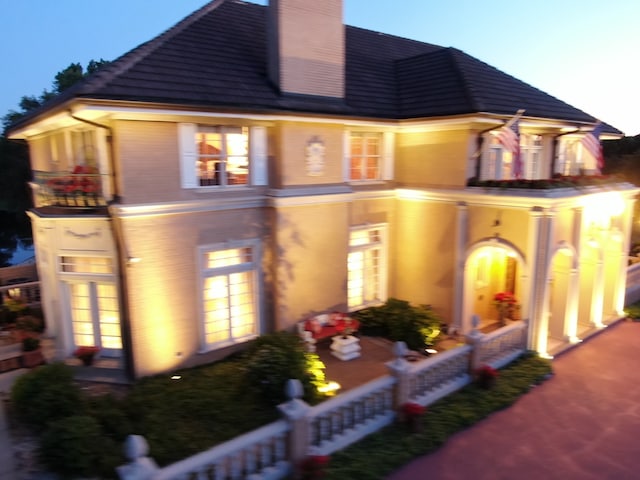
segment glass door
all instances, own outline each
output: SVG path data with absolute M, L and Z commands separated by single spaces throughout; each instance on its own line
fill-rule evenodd
M 117 292 L 115 284 L 96 281 L 77 282 L 68 282 L 69 301 L 73 335 L 75 346 L 96 346 L 101 348 L 100 355 L 107 357 L 119 357 L 122 349 L 119 307 Z

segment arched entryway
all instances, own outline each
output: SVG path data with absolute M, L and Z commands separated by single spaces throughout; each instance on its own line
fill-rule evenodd
M 563 241 L 553 253 L 546 279 L 545 303 L 543 313 L 547 320 L 540 323 L 538 347 L 538 352 L 549 354 L 558 349 L 565 343 L 578 341 L 577 334 L 578 290 L 577 266 L 575 250 Z
M 526 311 L 526 270 L 523 256 L 513 244 L 500 238 L 492 238 L 478 242 L 470 248 L 467 254 L 464 269 L 463 304 L 461 326 L 463 334 L 471 330 L 471 319 L 473 315 L 478 315 L 481 329 L 488 330 L 501 327 L 501 319 L 496 303 L 496 297 L 505 294 L 511 294 L 515 299 L 514 307 L 508 309 L 504 323 L 508 324 L 521 319 Z

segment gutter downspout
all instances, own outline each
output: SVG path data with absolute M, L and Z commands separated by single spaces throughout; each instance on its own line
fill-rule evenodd
M 128 297 L 127 277 L 124 272 L 128 265 L 128 260 L 123 256 L 126 252 L 123 230 L 119 219 L 113 210 L 113 204 L 120 204 L 121 198 L 118 192 L 116 171 L 114 158 L 113 135 L 113 131 L 111 127 L 78 117 L 69 110 L 69 115 L 76 120 L 108 131 L 107 137 L 108 149 L 108 162 L 111 169 L 111 180 L 113 192 L 112 199 L 108 202 L 107 211 L 113 230 L 113 236 L 118 262 L 118 282 L 121 312 L 121 331 L 123 346 L 125 372 L 129 380 L 135 380 L 134 359 L 132 344 L 129 306 Z

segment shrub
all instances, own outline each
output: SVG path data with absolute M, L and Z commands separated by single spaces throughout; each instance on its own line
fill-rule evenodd
M 404 341 L 410 349 L 419 351 L 433 345 L 439 335 L 442 321 L 430 305 L 411 306 L 407 301 L 391 298 L 383 305 L 364 309 L 354 313 L 354 317 L 361 321 L 361 330 L 363 334 L 381 336 L 396 341 Z
M 17 318 L 16 323 L 16 329 L 21 330 L 28 332 L 41 333 L 44 331 L 44 321 L 40 318 L 33 315 L 22 315 Z
M 313 363 L 317 363 L 317 359 L 305 352 L 304 347 L 298 336 L 287 332 L 279 332 L 274 334 L 264 335 L 255 340 L 246 353 L 246 379 L 251 387 L 258 389 L 263 399 L 270 405 L 276 405 L 288 400 L 285 394 L 285 386 L 288 379 L 300 379 L 304 389 L 304 397 L 307 402 L 314 403 L 318 400 L 316 385 L 318 378 L 309 370 Z
M 93 417 L 82 415 L 75 415 L 53 421 L 44 433 L 41 439 L 40 448 L 40 459 L 47 468 L 64 476 L 88 476 L 95 477 L 97 473 L 104 477 L 112 478 L 117 465 L 124 463 L 124 459 L 113 453 L 120 450 L 120 446 L 108 438 L 103 436 L 99 423 Z
M 23 375 L 16 380 L 11 392 L 12 406 L 19 418 L 28 425 L 37 430 L 43 430 L 49 422 L 78 413 L 82 408 L 80 389 L 73 383 L 73 376 L 71 368 L 61 363 L 55 363 L 36 368 Z

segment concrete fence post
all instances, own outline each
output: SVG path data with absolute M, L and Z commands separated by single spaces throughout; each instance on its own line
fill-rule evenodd
M 478 329 L 480 320 L 478 315 L 472 315 L 472 330 L 466 337 L 466 343 L 472 347 L 470 358 L 469 372 L 472 377 L 476 370 L 481 367 L 481 348 L 484 335 Z
M 290 427 L 289 440 L 289 460 L 292 466 L 293 476 L 297 479 L 301 477 L 300 466 L 304 459 L 309 455 L 310 439 L 310 428 L 309 424 L 308 413 L 311 408 L 308 404 L 301 399 L 303 396 L 303 388 L 301 382 L 296 379 L 289 379 L 286 385 L 286 394 L 290 400 L 278 406 L 279 409 L 289 423 Z
M 147 480 L 151 479 L 158 469 L 158 467 L 154 460 L 147 456 L 149 451 L 148 443 L 144 437 L 139 435 L 129 435 L 125 442 L 124 451 L 125 455 L 131 462 L 115 468 L 120 480 Z
M 405 342 L 399 341 L 394 344 L 393 350 L 396 358 L 386 364 L 389 370 L 391 375 L 395 377 L 396 381 L 394 396 L 394 406 L 397 412 L 401 410 L 402 405 L 410 401 L 411 393 L 411 383 L 410 364 L 405 358 L 408 352 Z

